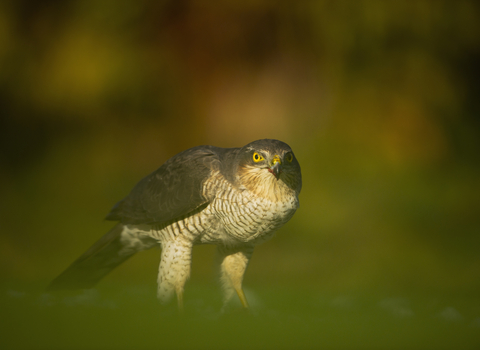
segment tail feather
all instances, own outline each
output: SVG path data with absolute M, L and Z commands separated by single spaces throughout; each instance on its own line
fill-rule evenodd
M 117 224 L 82 255 L 76 260 L 63 272 L 50 283 L 46 290 L 62 290 L 85 289 L 91 288 L 97 284 L 100 280 L 116 267 L 135 254 L 136 251 L 125 251 L 124 247 L 121 241 L 121 237 L 124 227 L 122 224 Z

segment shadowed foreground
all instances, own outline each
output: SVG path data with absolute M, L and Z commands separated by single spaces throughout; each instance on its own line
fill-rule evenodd
M 185 313 L 179 317 L 174 305 L 162 309 L 155 297 L 153 285 L 131 286 L 127 287 L 108 285 L 98 290 L 89 290 L 82 293 L 45 294 L 20 288 L 2 286 L 1 295 L 2 321 L 2 343 L 9 349 L 192 349 L 310 349 L 314 348 L 331 349 L 362 349 L 366 348 L 399 349 L 472 349 L 480 344 L 480 297 L 424 295 L 387 296 L 383 295 L 325 295 L 297 290 L 264 289 L 258 286 L 246 291 L 252 305 L 252 312 L 248 313 L 233 304 L 230 312 L 219 314 L 220 304 L 214 297 L 213 287 L 191 286 L 191 292 L 185 306 Z

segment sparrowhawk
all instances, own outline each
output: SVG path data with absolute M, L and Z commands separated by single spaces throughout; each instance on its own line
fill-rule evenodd
M 141 180 L 126 197 L 115 205 L 105 219 L 119 222 L 50 284 L 49 289 L 76 289 L 91 288 L 115 267 L 136 253 L 160 244 L 161 248 L 157 295 L 161 302 L 168 302 L 176 292 L 178 307 L 182 309 L 184 285 L 190 274 L 192 247 L 198 244 L 216 244 L 221 257 L 220 275 L 226 303 L 236 291 L 243 306 L 249 307 L 242 289 L 242 279 L 255 246 L 271 238 L 276 230 L 290 220 L 299 206 L 298 196 L 302 186 L 300 165 L 291 149 L 286 143 L 271 139 L 253 141 L 242 148 L 221 148 L 207 145 L 195 147 L 182 152 L 169 159 L 158 169 Z

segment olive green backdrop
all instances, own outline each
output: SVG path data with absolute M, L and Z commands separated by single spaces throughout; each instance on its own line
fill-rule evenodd
M 480 7 L 477 1 L 186 1 L 22 1 L 3 1 L 0 5 L 0 271 L 1 337 L 9 349 L 290 348 L 474 348 L 480 344 L 480 63 Z M 160 308 L 154 296 L 159 249 L 136 256 L 112 273 L 92 291 L 54 295 L 43 292 L 46 285 L 114 224 L 103 220 L 113 204 L 127 194 L 135 183 L 177 152 L 201 144 L 235 148 L 259 138 L 277 138 L 291 145 L 302 167 L 304 181 L 300 210 L 273 240 L 257 248 L 244 281 L 253 311 L 247 315 L 233 309 L 222 315 L 213 246 L 195 248 L 192 275 L 186 290 L 186 314 L 178 318 L 174 307 Z

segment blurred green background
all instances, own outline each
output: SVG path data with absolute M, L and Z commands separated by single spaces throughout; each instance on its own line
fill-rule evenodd
M 0 256 L 2 324 L 1 337 L 5 349 L 286 348 L 358 349 L 363 348 L 470 349 L 480 345 L 480 22 L 480 4 L 476 1 L 281 1 L 251 0 L 220 2 L 177 0 L 100 1 L 8 0 L 0 2 Z M 186 315 L 178 319 L 173 307 L 162 309 L 155 299 L 155 283 L 160 251 L 153 250 L 134 257 L 102 281 L 96 290 L 65 295 L 44 294 L 46 285 L 113 225 L 102 218 L 142 178 L 179 151 L 202 144 L 234 148 L 260 138 L 277 138 L 292 146 L 301 165 L 304 181 L 300 210 L 273 240 L 257 248 L 244 281 L 254 312 L 248 315 L 234 311 L 220 315 L 220 296 L 214 265 L 214 247 L 196 247 L 191 277 L 186 290 Z

